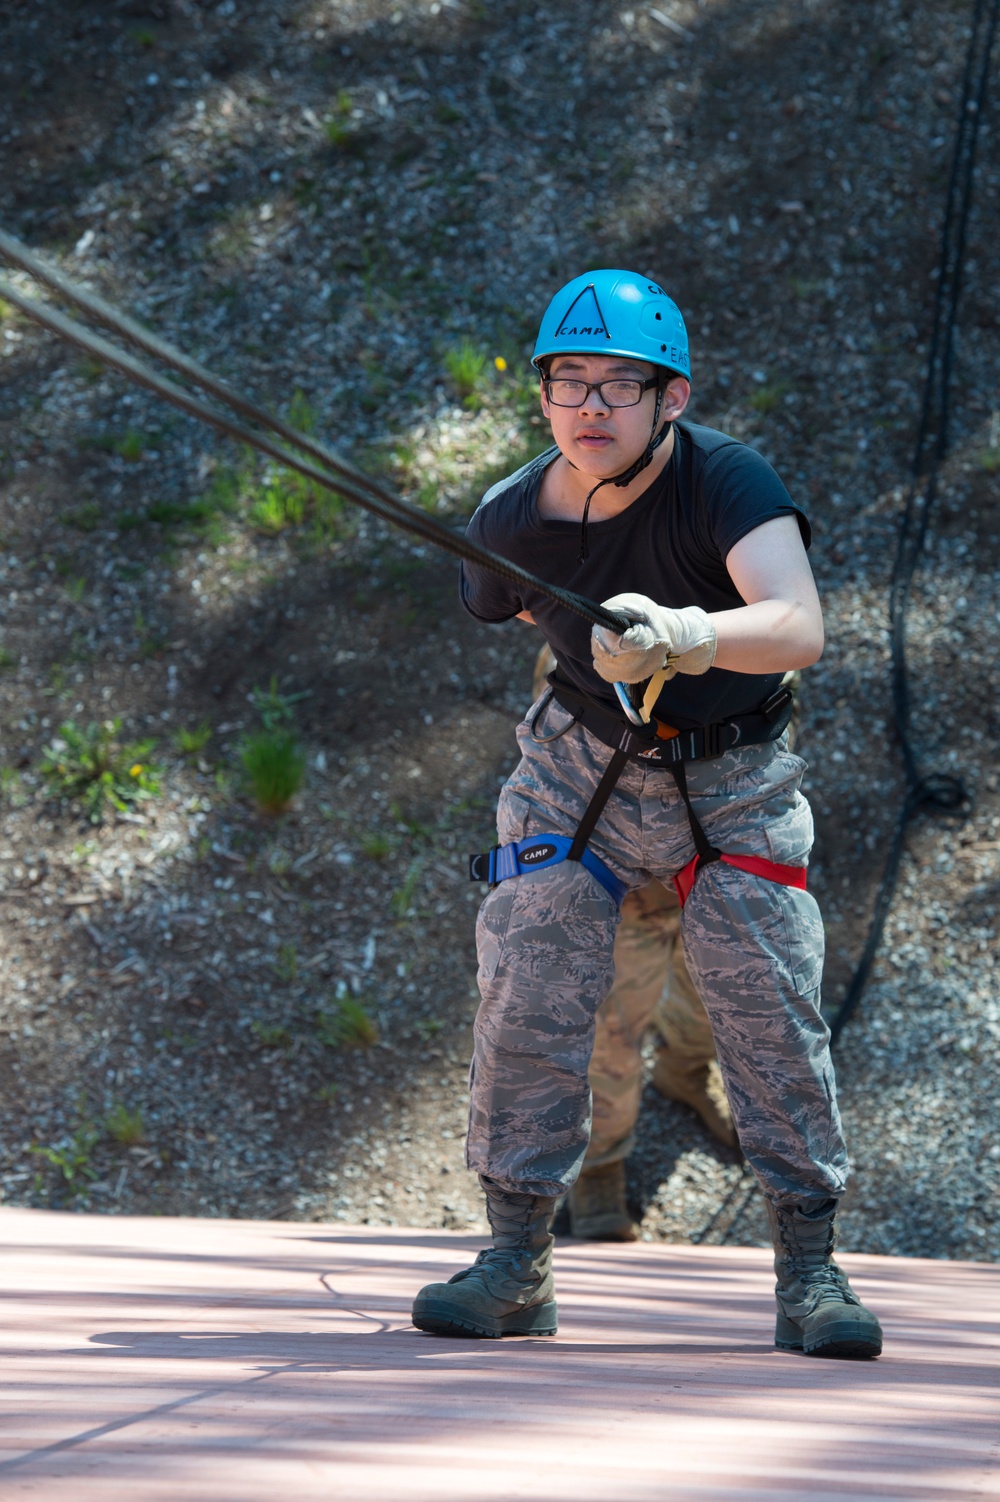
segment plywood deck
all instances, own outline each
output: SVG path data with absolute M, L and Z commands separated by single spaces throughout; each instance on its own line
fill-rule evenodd
M 843 1258 L 861 1294 L 884 1319 L 887 1353 L 876 1364 L 823 1361 L 774 1352 L 769 1254 L 747 1249 L 561 1244 L 556 1257 L 562 1328 L 557 1339 L 468 1342 L 424 1336 L 408 1324 L 414 1289 L 465 1265 L 482 1240 L 466 1235 L 384 1228 L 81 1216 L 2 1209 L 0 1497 L 73 1502 L 330 1502 L 490 1502 L 728 1501 L 1000 1498 L 1000 1266 L 853 1256 Z

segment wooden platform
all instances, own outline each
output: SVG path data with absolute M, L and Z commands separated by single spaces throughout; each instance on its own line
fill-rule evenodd
M 467 1235 L 383 1228 L 80 1216 L 0 1209 L 3 1314 L 0 1497 L 76 1502 L 306 1502 L 437 1502 L 526 1499 L 530 1502 L 687 1502 L 915 1498 L 929 1502 L 1000 1497 L 1000 1266 L 857 1256 L 843 1258 L 858 1288 L 884 1320 L 887 1352 L 877 1363 L 828 1362 L 774 1352 L 769 1254 L 745 1249 L 562 1244 L 557 1264 L 562 1326 L 557 1339 L 466 1342 L 424 1336 L 408 1325 L 409 1302 L 417 1286 L 457 1270 L 483 1242 Z

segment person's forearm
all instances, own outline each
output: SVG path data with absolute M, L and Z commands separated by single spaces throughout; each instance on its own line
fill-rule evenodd
M 824 639 L 822 616 L 814 606 L 797 600 L 763 600 L 751 605 L 712 614 L 710 618 L 716 630 L 718 643 L 714 663 L 715 667 L 738 672 L 764 674 L 806 667 L 817 661 L 823 651 Z

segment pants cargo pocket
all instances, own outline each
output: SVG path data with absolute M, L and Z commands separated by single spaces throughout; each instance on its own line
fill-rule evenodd
M 806 1000 L 814 1000 L 818 1007 L 825 955 L 825 934 L 817 903 L 810 893 L 796 889 L 778 888 L 784 922 L 791 975 L 798 994 Z
M 478 978 L 481 989 L 495 978 L 501 959 L 511 913 L 516 894 L 516 880 L 508 880 L 492 890 L 484 900 L 479 912 L 477 923 Z

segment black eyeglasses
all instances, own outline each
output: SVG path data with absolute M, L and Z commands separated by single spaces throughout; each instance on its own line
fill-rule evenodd
M 623 408 L 637 405 L 645 392 L 657 386 L 660 378 L 655 376 L 642 380 L 635 378 L 620 378 L 593 383 L 577 379 L 545 377 L 543 382 L 548 400 L 555 406 L 570 408 L 579 408 L 583 406 L 592 391 L 596 391 L 603 404 L 610 408 Z

